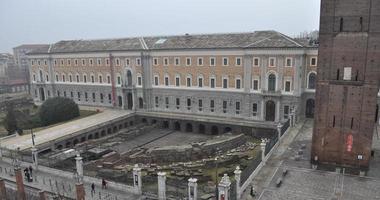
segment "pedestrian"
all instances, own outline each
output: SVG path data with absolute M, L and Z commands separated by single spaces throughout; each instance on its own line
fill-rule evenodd
M 33 170 L 32 166 L 29 166 L 29 170 L 30 176 L 33 176 L 33 172 L 32 174 Z
M 256 195 L 256 193 L 254 187 L 254 186 L 251 186 L 250 196 L 251 195 L 253 197 L 257 196 Z
M 107 189 L 107 183 L 105 179 L 103 177 L 102 179 L 102 189 Z
M 93 196 L 95 193 L 95 185 L 93 182 L 91 185 L 91 195 Z
M 30 182 L 30 175 L 28 171 L 26 171 L 25 175 L 28 182 Z

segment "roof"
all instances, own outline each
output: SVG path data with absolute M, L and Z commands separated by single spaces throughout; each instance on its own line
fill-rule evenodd
M 42 48 L 47 46 L 47 47 L 50 45 L 46 44 L 25 44 L 12 48 L 15 49 L 37 49 Z
M 52 44 L 50 48 L 45 47 L 31 52 L 30 54 L 63 53 L 111 51 L 124 51 L 157 50 L 197 49 L 217 49 L 240 48 L 300 48 L 311 47 L 290 37 L 276 31 L 254 31 L 256 32 L 240 33 L 203 34 L 190 35 L 190 34 L 170 36 L 131 37 L 131 38 L 108 39 L 90 40 L 70 40 L 60 41 L 54 44 Z

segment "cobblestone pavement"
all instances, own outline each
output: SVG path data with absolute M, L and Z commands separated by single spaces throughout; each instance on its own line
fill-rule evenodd
M 27 182 L 24 178 L 24 184 L 29 186 L 50 192 L 68 197 L 75 198 L 76 193 L 75 188 L 75 182 L 74 175 L 71 176 L 63 173 L 61 175 L 51 174 L 35 170 L 33 172 L 33 182 Z M 84 183 L 86 194 L 86 199 L 97 200 L 136 200 L 140 198 L 136 195 L 110 187 L 106 189 L 101 189 L 101 181 L 94 183 L 96 185 L 95 190 L 95 194 L 91 194 L 91 183 L 87 182 Z M 0 177 L 11 182 L 15 182 L 14 171 L 12 165 L 10 165 L 8 161 L 6 162 L 2 160 L 0 162 Z M 22 170 L 26 168 L 25 163 L 22 167 Z

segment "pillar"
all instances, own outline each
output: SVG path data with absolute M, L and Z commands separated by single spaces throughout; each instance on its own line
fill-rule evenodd
M 76 167 L 78 178 L 79 183 L 81 183 L 83 179 L 83 163 L 82 158 L 78 153 L 75 159 L 76 161 Z
M 262 153 L 262 161 L 264 165 L 266 164 L 265 153 L 266 146 L 267 140 L 266 139 L 262 139 L 262 141 L 260 145 Z
M 0 200 L 6 200 L 6 190 L 5 183 L 4 179 L 0 179 Z
M 289 117 L 290 123 L 289 124 L 292 128 L 293 126 L 293 115 L 294 114 L 290 113 Z
M 23 178 L 22 174 L 21 169 L 20 167 L 15 167 L 14 171 L 15 173 L 16 182 L 17 190 L 17 199 L 20 200 L 26 200 L 25 191 L 23 182 Z
M 137 165 L 139 164 L 136 164 L 133 169 L 133 175 L 134 187 L 137 192 L 137 194 L 141 195 L 142 193 L 142 183 L 141 172 L 141 168 Z
M 224 175 L 221 180 L 218 186 L 218 200 L 228 200 L 230 199 L 229 194 L 230 196 L 230 188 L 231 182 L 227 174 L 224 174 Z
M 76 186 L 76 195 L 77 193 L 76 197 L 77 196 L 76 200 L 85 200 L 85 190 L 83 184 L 84 183 L 77 183 Z
M 191 178 L 189 179 L 188 180 L 188 194 L 189 200 L 197 200 L 197 179 L 195 178 Z
M 161 200 L 166 200 L 166 173 L 164 172 L 158 172 L 158 199 Z
M 240 189 L 241 175 L 242 171 L 241 171 L 239 166 L 237 166 L 235 171 L 234 171 L 236 183 L 236 199 L 239 200 L 241 199 L 241 187 Z
M 43 191 L 39 191 L 39 199 L 42 200 L 47 200 L 46 196 L 45 191 L 41 190 Z
M 31 152 L 32 150 L 32 160 L 34 168 L 37 169 L 38 167 L 38 152 L 37 148 L 33 147 L 32 146 Z
M 278 141 L 280 141 L 281 137 L 281 133 L 282 125 L 281 123 L 278 123 L 277 128 L 278 137 Z

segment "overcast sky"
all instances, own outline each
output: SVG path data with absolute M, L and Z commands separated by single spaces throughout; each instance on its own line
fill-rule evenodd
M 11 52 L 13 47 L 23 44 L 52 43 L 60 40 L 106 38 L 155 35 L 167 35 L 191 33 L 248 32 L 258 30 L 276 30 L 290 36 L 294 36 L 303 31 L 317 30 L 319 26 L 319 18 L 320 0 L 0 0 L 0 52 Z

